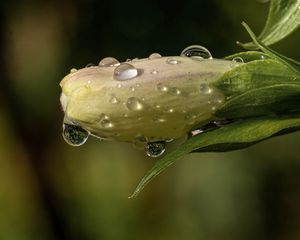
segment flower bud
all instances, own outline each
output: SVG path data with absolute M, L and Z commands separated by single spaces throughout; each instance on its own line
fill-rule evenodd
M 174 57 L 162 57 L 150 59 L 142 59 L 124 63 L 102 64 L 74 71 L 66 76 L 60 83 L 62 88 L 61 101 L 62 107 L 65 113 L 65 118 L 94 135 L 104 139 L 133 142 L 138 138 L 142 138 L 147 142 L 152 142 L 179 138 L 195 127 L 206 123 L 215 118 L 214 113 L 225 101 L 224 95 L 212 85 L 223 74 L 232 68 L 232 62 L 227 60 L 190 58 L 178 56 Z

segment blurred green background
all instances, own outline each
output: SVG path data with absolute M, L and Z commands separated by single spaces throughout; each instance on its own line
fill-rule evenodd
M 234 44 L 236 40 L 245 41 L 250 39 L 240 24 L 243 19 L 258 33 L 264 25 L 269 6 L 256 0 L 236 0 L 134 1 L 98 1 L 94 0 L 68 1 L 4 1 L 0 2 L 0 58 L 0 235 L 1 240 L 20 240 L 131 239 L 155 239 L 159 240 L 194 239 L 216 240 L 243 239 L 300 239 L 300 150 L 299 146 L 300 132 L 272 139 L 241 151 L 213 154 L 193 154 L 186 156 L 151 183 L 137 199 L 127 199 L 143 174 L 156 162 L 140 151 L 133 149 L 130 144 L 99 141 L 91 138 L 83 147 L 75 148 L 66 145 L 61 136 L 63 114 L 59 102 L 60 89 L 58 84 L 71 68 L 81 68 L 91 62 L 98 63 L 101 58 L 111 56 L 123 61 L 129 58 L 146 57 L 154 51 L 164 55 L 178 55 L 187 45 L 198 44 L 208 47 L 214 57 L 222 57 L 242 50 Z M 300 30 L 273 47 L 278 51 L 294 58 L 299 57 Z

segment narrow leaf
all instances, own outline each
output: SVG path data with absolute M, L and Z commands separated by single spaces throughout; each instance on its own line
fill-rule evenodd
M 300 1 L 296 0 L 271 0 L 267 21 L 261 33 L 258 38 L 263 44 L 268 46 L 277 42 L 284 38 L 290 34 L 298 28 L 300 24 Z M 258 46 L 253 42 L 249 42 L 241 45 L 246 49 L 258 49 Z
M 248 119 L 235 122 L 217 129 L 200 134 L 189 139 L 182 145 L 173 151 L 168 153 L 153 166 L 146 174 L 140 182 L 131 197 L 136 197 L 147 184 L 155 177 L 175 162 L 181 157 L 188 153 L 198 151 L 204 152 L 217 151 L 227 151 L 244 148 L 271 137 L 285 133 L 295 131 L 300 129 L 300 116 L 293 118 L 279 118 L 275 119 L 269 118 L 264 118 Z

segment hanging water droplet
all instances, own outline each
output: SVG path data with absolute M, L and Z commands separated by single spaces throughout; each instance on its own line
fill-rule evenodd
M 79 126 L 77 125 L 75 125 L 63 123 L 63 137 L 64 139 L 69 145 L 74 146 L 80 146 L 84 144 L 88 138 L 89 134 L 88 132 Z
M 119 61 L 116 59 L 112 57 L 108 57 L 104 58 L 100 61 L 98 65 L 101 67 L 107 67 L 119 65 Z
M 85 66 L 86 68 L 93 67 L 96 65 L 92 63 L 90 63 Z
M 111 128 L 115 125 L 107 118 L 103 118 L 105 119 L 102 119 L 100 123 L 103 128 Z
M 163 83 L 158 83 L 160 84 L 157 84 L 157 90 L 161 91 L 166 92 L 168 91 L 168 87 L 162 84 Z
M 202 59 L 211 59 L 213 58 L 209 50 L 206 48 L 200 45 L 192 45 L 186 48 L 181 52 L 180 56 L 183 56 L 190 57 L 197 60 L 197 59 L 201 60 Z
M 244 60 L 240 57 L 236 57 L 232 59 L 230 66 L 232 67 L 236 67 L 244 63 Z
M 153 157 L 158 157 L 162 155 L 165 151 L 165 142 L 163 141 L 159 141 L 157 142 L 153 142 L 147 143 L 147 146 L 145 147 L 145 151 L 148 156 Z
M 76 68 L 72 68 L 70 71 L 70 73 L 73 73 L 77 71 L 77 69 Z
M 152 69 L 151 74 L 155 74 L 154 75 L 158 73 L 158 71 L 157 70 L 153 70 Z
M 209 94 L 213 91 L 211 89 L 207 84 L 203 83 L 201 84 L 200 85 L 200 92 L 205 94 Z
M 171 65 L 176 65 L 180 63 L 177 59 L 173 58 L 168 58 L 166 62 Z
M 163 57 L 158 53 L 153 53 L 147 58 L 151 59 L 155 59 Z
M 144 106 L 143 105 L 139 99 L 135 97 L 132 97 L 128 98 L 128 99 L 126 103 L 127 108 L 130 110 L 134 111 L 138 111 L 142 110 Z
M 137 76 L 138 75 L 138 71 L 135 67 L 130 64 L 126 63 L 122 63 L 117 67 L 115 68 L 114 73 L 114 78 L 117 80 L 121 81 L 131 79 Z

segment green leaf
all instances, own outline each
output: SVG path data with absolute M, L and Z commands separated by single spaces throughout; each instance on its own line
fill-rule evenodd
M 260 34 L 258 38 L 263 44 L 268 45 L 274 44 L 284 38 L 290 34 L 298 28 L 300 24 L 300 2 L 297 0 L 271 0 L 268 17 L 265 26 Z M 246 49 L 258 49 L 257 45 L 253 42 L 248 42 L 250 43 L 240 44 Z
M 258 39 L 257 38 L 248 25 L 244 22 L 242 24 L 245 28 L 249 34 L 252 39 L 254 44 L 261 50 L 270 57 L 271 57 L 283 63 L 288 66 L 288 67 L 294 71 L 299 74 L 300 72 L 300 63 L 297 61 L 293 59 L 287 57 L 271 49 L 265 45 Z M 238 42 L 237 41 L 238 44 L 243 46 L 243 44 Z
M 256 60 L 239 66 L 230 71 L 226 72 L 219 80 L 214 83 L 214 86 L 227 96 L 227 102 L 219 108 L 215 114 L 218 118 L 233 119 L 262 116 L 268 116 L 276 114 L 280 114 L 286 112 L 300 112 L 300 80 L 299 75 L 285 65 L 278 61 L 273 59 L 269 59 L 265 60 Z
M 155 177 L 175 162 L 181 157 L 191 152 L 202 152 L 221 151 L 219 152 L 234 150 L 244 148 L 269 138 L 286 133 L 295 131 L 300 129 L 300 116 L 295 117 L 283 117 L 274 119 L 272 118 L 263 118 L 247 119 L 235 122 L 221 127 L 217 129 L 200 134 L 189 139 L 182 145 L 173 151 L 168 153 L 154 165 L 152 169 L 150 169 L 142 179 L 135 190 L 131 197 L 136 197 L 147 184 Z

